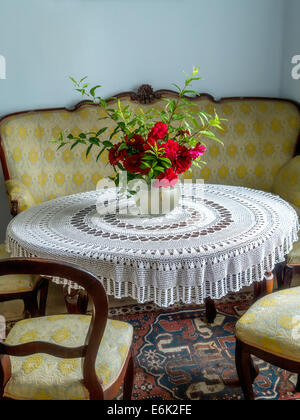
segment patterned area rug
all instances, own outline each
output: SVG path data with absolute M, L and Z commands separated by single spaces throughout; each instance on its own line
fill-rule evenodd
M 177 306 L 167 310 L 162 310 L 153 305 L 132 306 L 110 310 L 110 316 L 131 323 L 135 329 L 134 346 L 136 372 L 133 399 L 144 400 L 150 399 L 159 400 L 202 400 L 242 399 L 243 397 L 237 378 L 234 361 L 235 347 L 234 330 L 236 321 L 249 306 L 253 296 L 247 292 L 236 295 L 230 295 L 217 303 L 218 315 L 215 322 L 212 326 L 206 324 L 204 318 L 204 308 L 193 306 Z M 266 400 L 273 400 L 300 399 L 300 395 L 294 392 L 297 376 L 269 365 L 261 360 L 254 359 L 260 370 L 260 374 L 255 382 L 254 388 L 257 399 Z

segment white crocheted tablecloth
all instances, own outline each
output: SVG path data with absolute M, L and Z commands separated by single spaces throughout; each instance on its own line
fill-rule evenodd
M 151 218 L 116 214 L 99 215 L 95 203 L 107 200 L 112 190 L 90 192 L 56 199 L 31 208 L 17 216 L 9 225 L 7 231 L 7 246 L 13 257 L 33 256 L 75 263 L 99 276 L 109 294 L 119 298 L 130 296 L 141 303 L 153 301 L 159 306 L 166 307 L 177 302 L 202 304 L 207 296 L 217 300 L 230 292 L 263 280 L 265 272 L 273 271 L 275 264 L 283 261 L 297 239 L 299 226 L 296 212 L 287 202 L 272 194 L 240 187 L 213 185 L 197 185 L 193 189 L 184 187 L 181 206 L 165 216 Z M 58 283 L 78 287 L 65 279 L 52 279 Z

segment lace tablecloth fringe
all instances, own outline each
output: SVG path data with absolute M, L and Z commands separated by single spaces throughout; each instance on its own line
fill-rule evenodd
M 189 304 L 193 303 L 202 304 L 208 296 L 214 299 L 220 299 L 230 292 L 237 292 L 246 286 L 250 286 L 253 282 L 262 281 L 266 272 L 272 272 L 276 264 L 284 261 L 287 254 L 291 251 L 294 242 L 298 241 L 298 235 L 299 225 L 296 226 L 286 238 L 282 246 L 276 247 L 273 252 L 266 256 L 260 264 L 250 267 L 236 275 L 227 275 L 225 278 L 214 281 L 204 281 L 199 285 L 184 287 L 186 286 L 178 286 L 164 289 L 151 285 L 145 286 L 141 286 L 129 280 L 125 280 L 121 278 L 115 279 L 106 279 L 101 272 L 94 272 L 104 284 L 107 294 L 119 299 L 126 297 L 131 297 L 141 303 L 152 302 L 161 307 L 168 307 L 178 302 Z M 12 257 L 36 257 L 25 250 L 8 235 L 6 243 L 7 251 L 11 253 Z M 167 271 L 176 270 L 190 270 L 197 266 L 205 270 L 205 265 L 199 261 L 199 265 L 194 262 L 185 261 L 179 265 L 171 264 L 167 269 Z M 76 289 L 80 289 L 80 286 L 67 280 L 59 278 L 53 278 L 52 281 L 58 284 L 67 286 Z M 155 272 L 160 269 L 166 272 L 166 264 L 159 268 L 155 262 L 152 268 L 150 263 L 148 263 Z M 234 252 L 246 253 L 245 249 L 242 248 Z M 126 258 L 118 263 L 127 265 Z M 133 261 L 129 262 L 132 266 Z

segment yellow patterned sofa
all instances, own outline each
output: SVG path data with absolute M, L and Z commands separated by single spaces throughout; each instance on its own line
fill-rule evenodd
M 226 98 L 216 102 L 207 94 L 193 99 L 193 107 L 212 113 L 215 108 L 219 116 L 228 119 L 224 124 L 224 131 L 219 131 L 219 137 L 224 141 L 225 147 L 211 141 L 205 159 L 207 165 L 201 170 L 194 170 L 193 177 L 204 178 L 206 183 L 216 183 L 238 185 L 279 193 L 294 205 L 300 213 L 300 160 L 292 160 L 299 145 L 300 115 L 298 106 L 291 101 L 266 98 Z M 56 153 L 56 145 L 49 143 L 50 138 L 57 137 L 60 132 L 75 134 L 85 130 L 98 130 L 101 126 L 109 124 L 108 120 L 98 120 L 106 114 L 103 109 L 82 102 L 71 111 L 64 109 L 39 110 L 19 113 L 7 116 L 0 120 L 0 135 L 1 143 L 0 154 L 7 189 L 13 214 L 39 203 L 57 197 L 94 189 L 99 179 L 111 174 L 111 169 L 107 162 L 107 155 L 103 154 L 100 160 L 96 163 L 96 150 L 86 159 L 84 149 L 76 148 L 72 150 L 63 149 Z M 124 103 L 129 103 L 134 108 L 164 107 L 162 97 L 175 95 L 169 91 L 158 91 L 151 94 L 148 99 L 143 97 L 143 102 L 153 102 L 141 105 L 139 95 L 132 93 L 118 95 Z M 113 130 L 112 124 L 109 131 Z

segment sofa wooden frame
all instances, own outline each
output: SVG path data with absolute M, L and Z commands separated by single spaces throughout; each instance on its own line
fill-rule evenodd
M 137 90 L 137 92 L 131 91 L 127 91 L 116 94 L 114 97 L 119 99 L 126 98 L 130 99 L 133 103 L 148 104 L 154 103 L 164 97 L 178 97 L 178 93 L 172 90 L 164 89 L 154 91 L 152 87 L 148 84 L 143 84 Z M 298 109 L 300 116 L 300 105 L 298 102 L 288 99 L 272 97 L 226 97 L 216 100 L 211 94 L 203 93 L 193 97 L 185 97 L 192 101 L 199 100 L 208 100 L 213 103 L 220 104 L 230 101 L 254 101 L 258 100 L 269 101 L 287 102 L 295 105 Z M 13 113 L 3 116 L 0 120 L 0 126 L 7 119 L 13 116 L 44 112 L 60 111 L 75 112 L 85 105 L 91 105 L 89 101 L 81 101 L 72 108 L 58 107 L 60 108 L 48 108 L 24 111 Z M 80 312 L 84 313 L 87 306 L 87 300 L 85 295 L 78 293 L 76 298 L 74 291 L 71 297 L 65 290 L 65 299 L 68 308 L 76 313 Z M 291 275 L 286 271 L 285 262 L 276 266 L 276 274 L 280 287 L 288 287 L 291 281 L 290 279 Z M 0 159 L 3 171 L 5 182 L 11 179 L 7 158 L 0 134 Z M 214 320 L 216 315 L 216 311 L 214 303 L 211 299 L 206 299 L 206 307 L 207 319 L 211 324 Z M 16 216 L 19 211 L 19 204 L 17 200 L 12 200 L 10 203 L 11 215 Z M 293 157 L 300 154 L 300 129 L 298 139 L 295 145 Z M 260 296 L 264 288 L 260 284 L 255 289 L 255 294 L 256 298 Z M 99 106 L 95 104 L 94 106 Z

